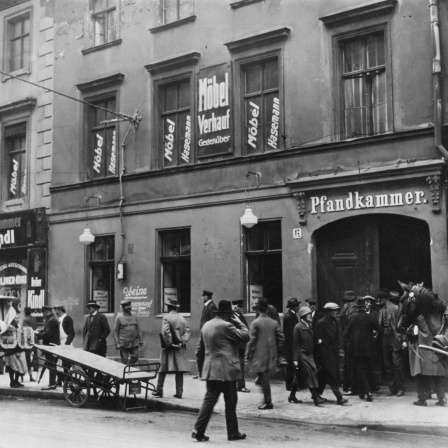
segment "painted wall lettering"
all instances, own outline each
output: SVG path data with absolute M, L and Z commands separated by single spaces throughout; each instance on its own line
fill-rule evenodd
M 165 135 L 164 152 L 164 157 L 170 161 L 172 161 L 174 142 L 175 122 L 167 118 L 166 122 L 167 126 L 168 133 Z
M 17 179 L 19 167 L 19 164 L 17 160 L 13 159 L 12 162 L 12 167 L 10 183 L 10 192 L 14 195 L 16 195 L 17 191 Z
M 182 160 L 183 160 L 187 163 L 189 163 L 190 159 L 191 141 L 191 116 L 187 114 L 186 121 L 183 151 L 181 155 Z
M 271 122 L 270 135 L 268 138 L 268 144 L 271 148 L 276 149 L 278 148 L 278 134 L 279 130 L 280 112 L 280 103 L 279 99 L 275 97 L 273 101 L 272 115 Z
M 96 134 L 96 146 L 94 150 L 94 154 L 93 167 L 94 171 L 100 174 L 101 170 L 102 157 L 103 145 L 104 138 L 99 134 Z
M 108 167 L 108 171 L 113 174 L 116 174 L 116 161 L 117 157 L 116 144 L 116 132 L 114 129 L 112 136 L 111 154 L 110 158 L 110 162 Z
M 257 146 L 258 122 L 259 124 L 258 118 L 260 111 L 259 106 L 250 101 L 249 103 L 251 114 L 250 112 L 251 117 L 248 123 L 249 124 L 248 129 L 248 139 L 247 143 L 254 148 L 258 147 Z

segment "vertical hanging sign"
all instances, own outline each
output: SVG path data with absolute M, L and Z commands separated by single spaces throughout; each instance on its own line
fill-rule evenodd
M 228 153 L 232 152 L 231 109 L 231 104 L 230 63 L 220 65 L 206 68 L 200 71 L 198 78 L 197 109 L 198 113 L 197 120 L 197 139 L 198 157 L 207 157 L 219 154 Z
M 45 302 L 46 278 L 46 248 L 33 248 L 28 250 L 28 267 L 27 302 L 27 306 L 34 309 L 41 309 Z

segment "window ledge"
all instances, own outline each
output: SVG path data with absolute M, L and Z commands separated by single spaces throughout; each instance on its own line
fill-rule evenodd
M 163 314 L 158 314 L 154 316 L 157 318 L 163 318 L 165 316 L 169 314 L 170 313 L 161 313 Z M 191 313 L 177 313 L 180 315 L 184 317 L 191 317 Z
M 161 72 L 183 67 L 189 65 L 197 63 L 202 54 L 198 51 L 194 51 L 173 56 L 169 58 L 156 61 L 150 64 L 144 66 L 147 71 L 152 74 L 156 74 Z
M 284 40 L 289 37 L 292 30 L 292 27 L 279 27 L 277 28 L 271 29 L 264 31 L 260 33 L 250 35 L 224 44 L 229 51 L 234 52 L 242 51 L 247 49 L 252 48 L 263 46 L 269 43 Z
M 35 106 L 37 103 L 37 99 L 33 97 L 28 97 L 28 98 L 14 102 L 9 103 L 4 105 L 0 105 L 0 115 L 4 114 L 13 113 L 20 111 L 27 110 L 32 110 Z
M 358 21 L 374 15 L 380 15 L 390 13 L 396 6 L 398 0 L 382 0 L 361 5 L 354 8 L 347 9 L 321 17 L 319 18 L 325 25 L 329 27 L 342 24 L 343 23 L 351 21 Z
M 163 25 L 159 26 L 149 29 L 150 32 L 154 34 L 157 33 L 165 31 L 165 30 L 175 28 L 183 25 L 187 23 L 193 22 L 195 21 L 197 17 L 196 15 L 194 15 Z
M 125 75 L 122 73 L 115 73 L 117 74 L 110 75 L 106 77 L 93 80 L 78 84 L 76 86 L 80 91 L 84 92 L 103 88 L 107 88 L 111 86 L 119 84 L 123 82 Z
M 18 77 L 31 74 L 31 70 L 29 68 L 25 68 L 23 69 L 17 70 L 13 72 L 11 72 L 7 75 L 3 75 L 2 82 L 5 82 L 16 77 Z
M 230 6 L 232 9 L 236 9 L 242 7 L 263 1 L 265 0 L 240 0 L 230 4 Z
M 105 50 L 105 49 L 119 45 L 122 43 L 122 39 L 118 39 L 101 45 L 96 46 L 86 49 L 84 49 L 81 51 L 83 55 L 85 55 L 99 51 Z

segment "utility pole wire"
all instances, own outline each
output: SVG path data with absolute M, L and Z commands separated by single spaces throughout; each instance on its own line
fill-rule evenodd
M 85 101 L 79 99 L 43 86 L 35 83 L 13 75 L 4 72 L 0 70 L 0 74 L 1 74 L 10 78 L 18 80 L 45 90 L 75 101 L 80 103 L 103 111 L 114 115 L 124 120 L 130 121 L 131 123 L 135 125 L 135 121 L 136 119 L 135 114 L 132 116 L 119 112 L 111 111 L 107 109 Z

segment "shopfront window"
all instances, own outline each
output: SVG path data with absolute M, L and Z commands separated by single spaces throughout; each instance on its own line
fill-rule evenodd
M 252 310 L 256 298 L 265 297 L 271 305 L 275 306 L 278 312 L 282 312 L 283 302 L 282 277 L 282 253 L 281 230 L 281 221 L 267 221 L 265 222 L 260 222 L 250 229 L 246 229 L 245 238 L 246 272 L 246 276 L 248 289 L 247 294 L 249 298 L 249 309 Z
M 166 311 L 165 304 L 168 297 L 175 298 L 180 306 L 179 311 L 188 314 L 191 310 L 191 258 L 190 229 L 178 229 L 174 230 L 160 232 L 161 244 L 162 248 L 161 252 L 162 290 L 162 312 Z
M 94 242 L 90 247 L 91 295 L 91 299 L 94 300 L 101 306 L 100 311 L 106 313 L 114 313 L 114 299 L 115 245 L 115 240 L 114 236 L 96 236 Z

